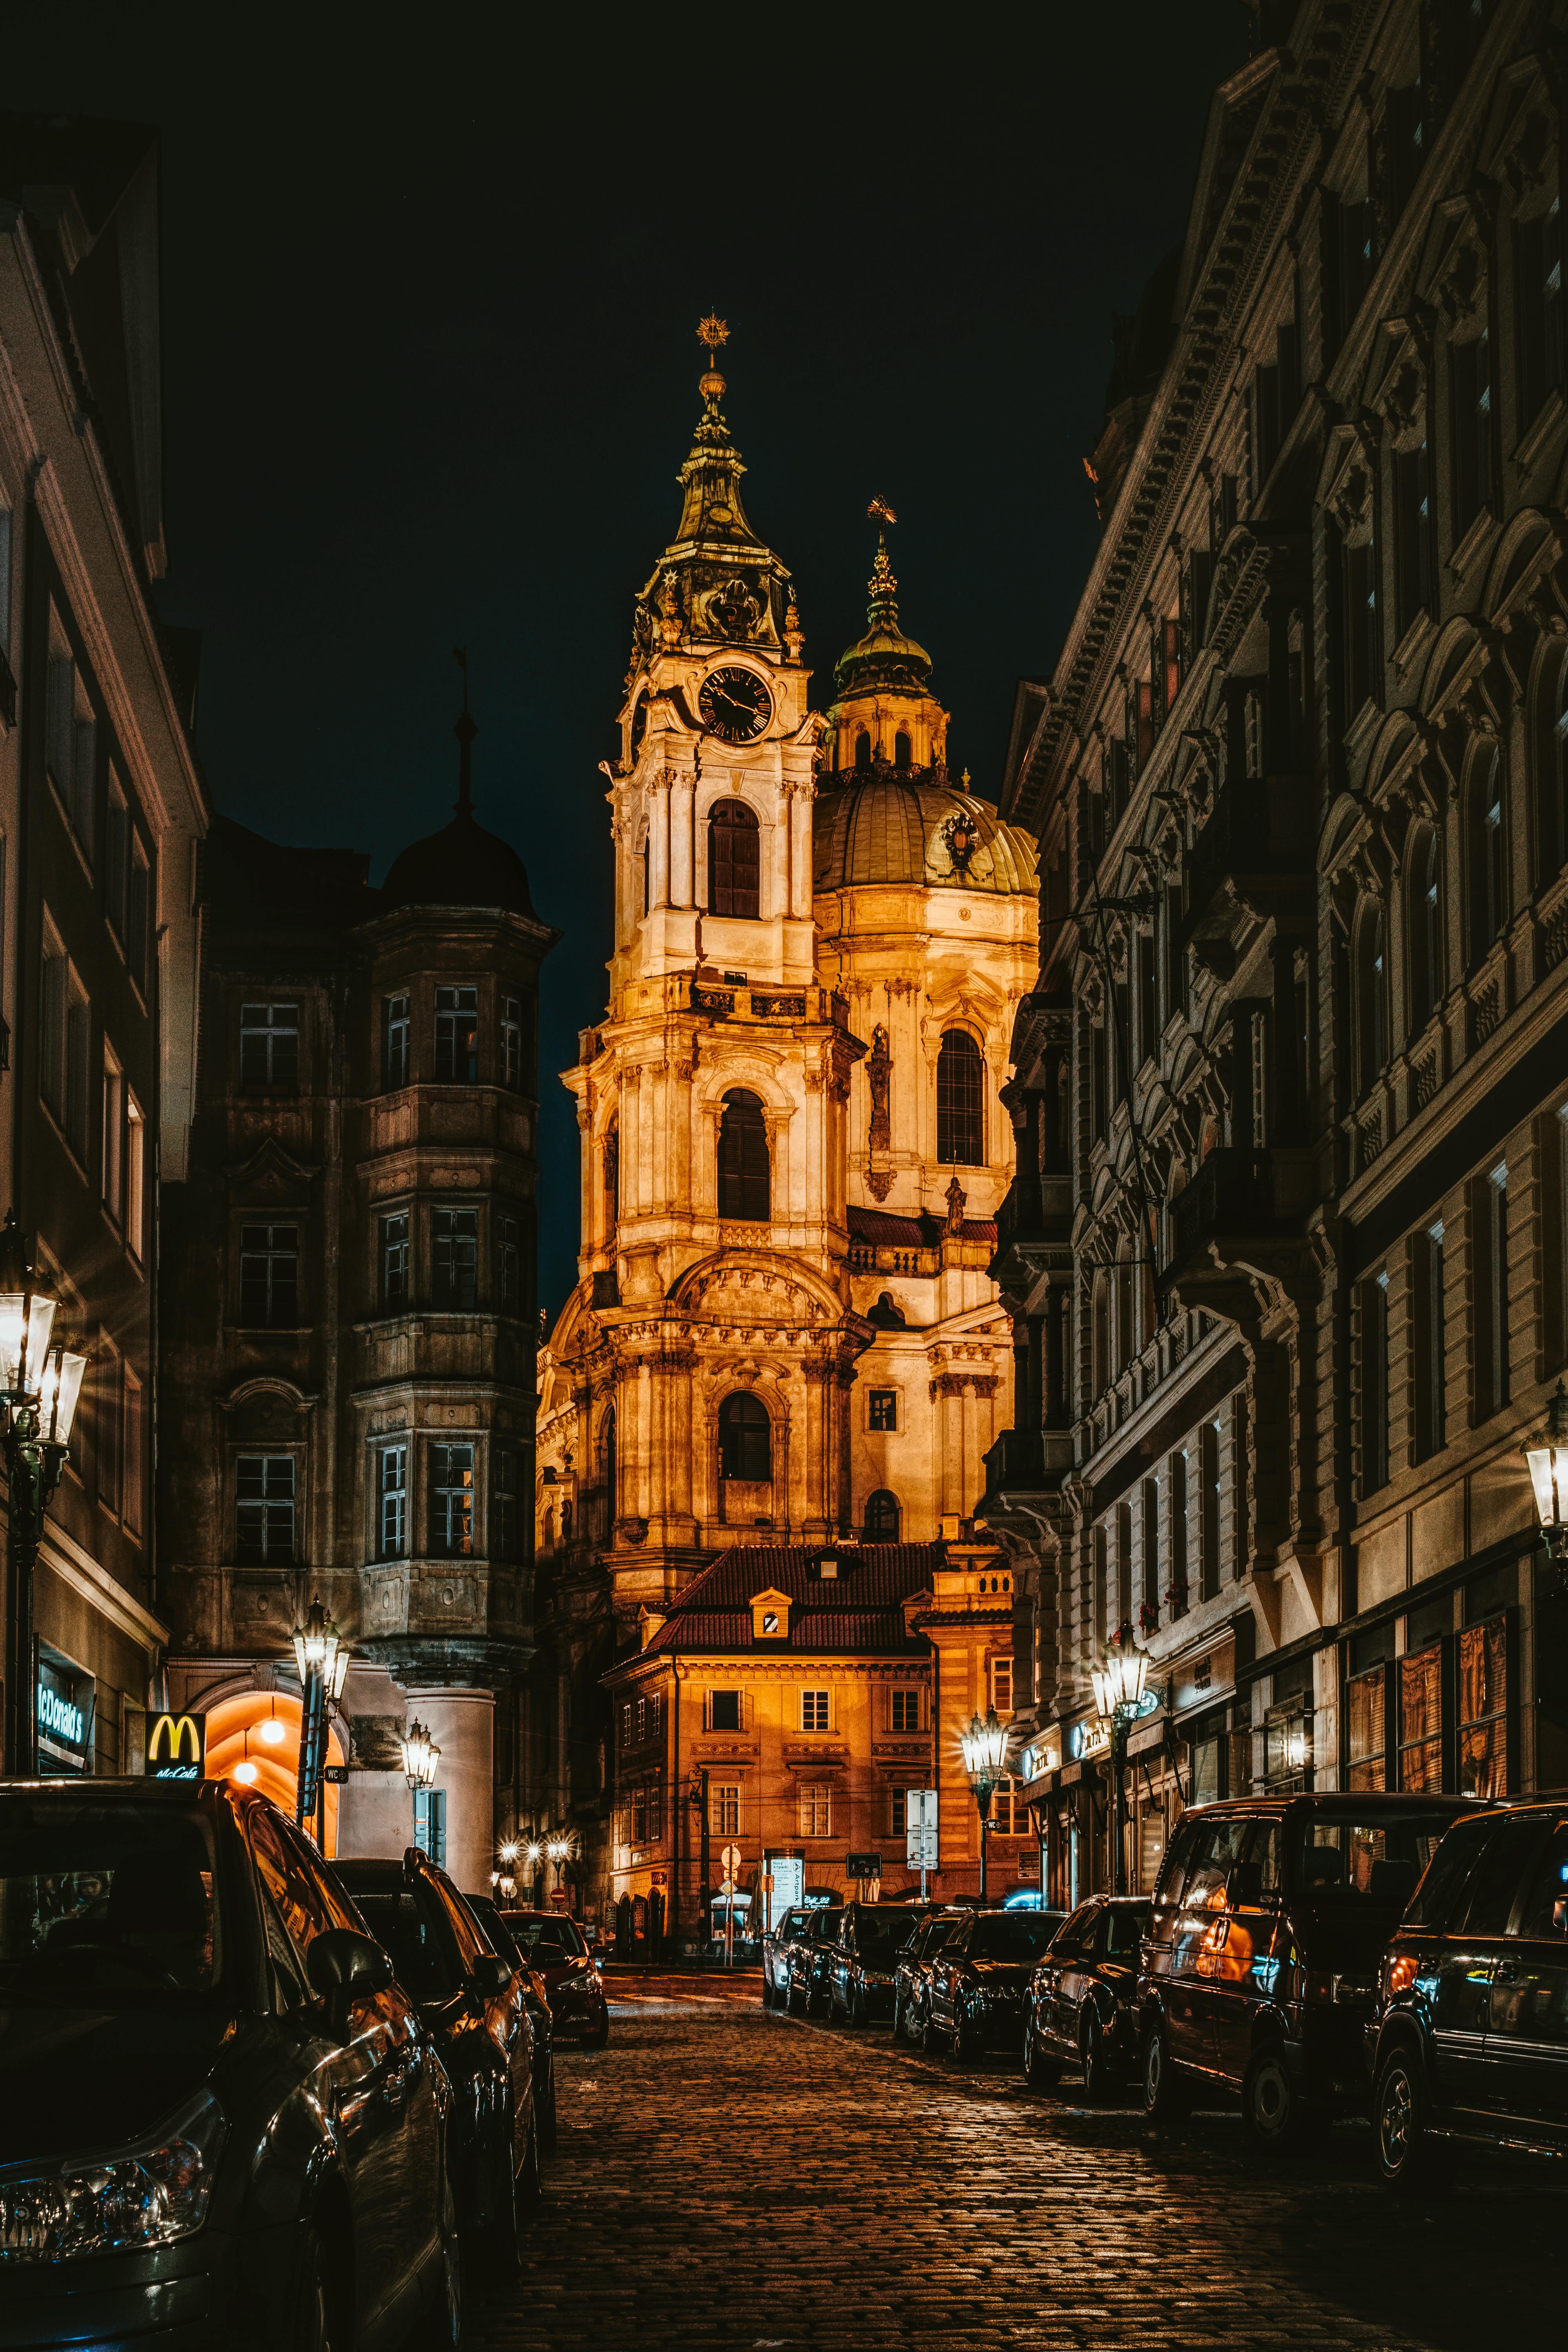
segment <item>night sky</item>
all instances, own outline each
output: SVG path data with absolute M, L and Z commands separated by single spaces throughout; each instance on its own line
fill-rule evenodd
M 613 751 L 633 602 L 679 514 L 675 478 L 699 415 L 697 318 L 711 307 L 730 320 L 725 410 L 745 461 L 749 519 L 793 570 L 821 705 L 837 653 L 862 630 L 873 492 L 894 505 L 902 622 L 931 651 L 952 721 L 949 760 L 994 796 L 1017 676 L 1049 672 L 1093 549 L 1097 523 L 1081 462 L 1100 429 L 1110 327 L 1183 229 L 1211 89 L 1247 58 L 1250 16 L 1236 0 L 1116 0 L 1023 10 L 569 11 L 498 9 L 216 11 L 174 0 L 54 1 L 7 21 L 6 105 L 148 121 L 163 132 L 168 618 L 205 631 L 198 740 L 216 805 L 273 837 L 368 850 L 376 879 L 403 844 L 446 823 L 455 788 L 456 643 L 470 647 L 478 816 L 522 849 L 538 913 L 565 934 L 546 966 L 541 1069 L 568 1066 L 578 1030 L 602 1012 L 611 921 L 607 815 L 597 762 Z M 575 1275 L 577 1134 L 569 1097 L 545 1076 L 541 1297 L 554 1315 Z

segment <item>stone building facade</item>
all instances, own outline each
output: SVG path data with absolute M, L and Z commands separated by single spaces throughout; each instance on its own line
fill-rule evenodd
M 33 1658 L 5 1643 L 6 1757 L 16 1761 L 20 1677 L 33 1680 L 40 1769 L 48 1773 L 139 1771 L 168 1627 L 153 1475 L 161 1185 L 185 1174 L 195 1080 L 198 922 L 193 884 L 209 806 L 191 741 L 195 646 L 158 623 L 153 593 L 167 567 L 163 513 L 157 140 L 144 127 L 15 115 L 0 121 L 0 1202 L 14 1205 L 44 1281 L 59 1299 L 53 1338 L 89 1362 L 62 1484 L 47 1517 L 33 1588 Z M 10 1559 L 0 1566 L 8 1633 L 18 1625 Z
M 1008 1419 L 1012 1335 L 987 1270 L 1012 1163 L 1012 1124 L 1000 1107 L 1015 1015 L 1037 959 L 1034 845 L 945 767 L 947 714 L 931 690 L 931 657 L 900 628 L 887 545 L 877 548 L 867 633 L 837 663 L 833 706 L 813 709 L 797 603 L 784 565 L 753 533 L 740 502 L 742 463 L 719 405 L 725 383 L 710 362 L 694 447 L 681 470 L 681 523 L 639 597 L 609 793 L 617 882 L 610 1003 L 567 1076 L 583 1136 L 581 1278 L 542 1356 L 538 1507 L 542 1654 L 534 1818 L 572 1824 L 580 1886 L 608 1892 L 611 1737 L 601 1676 L 635 1642 L 640 1610 L 665 1611 L 717 1554 L 737 1545 L 926 1544 L 969 1509 L 984 1483 L 984 1454 Z
M 1520 1454 L 1568 1359 L 1563 1159 L 1568 1085 L 1561 1042 L 1568 971 L 1568 593 L 1558 55 L 1568 11 L 1521 4 L 1281 2 L 1262 7 L 1258 54 L 1214 99 L 1186 235 L 1120 340 L 1105 434 L 1092 461 L 1105 533 L 1052 678 L 1021 689 L 1003 808 L 1041 837 L 1045 961 L 1016 1039 L 1015 1108 L 1039 1148 L 1003 1213 L 997 1271 L 1023 1326 L 1028 1414 L 993 1452 L 987 1512 L 1035 1528 L 1037 1612 L 1055 1693 L 1038 1692 L 1034 1788 L 1058 1896 L 1106 1881 L 1109 1805 L 1088 1670 L 1114 1641 L 1147 1649 L 1151 1710 L 1129 1738 L 1130 1883 L 1147 1885 L 1183 1802 L 1254 1788 L 1447 1788 L 1498 1793 L 1560 1784 L 1568 1765 L 1562 1617 Z
M 397 1742 L 416 1717 L 442 1748 L 439 1781 L 419 1832 L 466 1888 L 489 1889 L 498 1821 L 514 1812 L 519 1703 L 531 1656 L 538 975 L 554 935 L 534 916 L 521 860 L 472 817 L 468 714 L 464 714 L 458 814 L 444 831 L 402 853 L 377 891 L 355 853 L 283 848 L 220 819 L 205 860 L 201 1087 L 188 1176 L 165 1191 L 164 1412 L 182 1440 L 163 1455 L 173 1699 L 207 1711 L 210 1766 L 248 1776 L 291 1809 L 301 1706 L 289 1636 L 311 1598 L 320 1597 L 353 1652 L 331 1747 L 349 1779 L 328 1792 L 328 1848 L 359 1854 L 401 1852 L 416 1831 Z

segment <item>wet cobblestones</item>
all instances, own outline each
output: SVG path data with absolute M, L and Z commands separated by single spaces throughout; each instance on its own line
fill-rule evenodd
M 1136 2347 L 1139 2352 L 1253 2352 L 1253 2347 L 1440 2348 L 1561 2343 L 1568 2274 L 1568 2201 L 1553 2173 L 1481 2161 L 1440 2201 L 1405 2206 L 1387 2197 L 1371 2173 L 1368 2133 L 1342 2126 L 1321 2154 L 1270 2168 L 1249 2158 L 1237 2117 L 1216 2113 L 1169 2135 L 1148 2130 L 1131 2102 L 1100 2112 L 1077 2107 L 1071 2078 L 1057 2095 L 1034 2095 L 1000 2058 L 969 2070 L 895 2052 L 887 2034 L 848 2034 L 765 2016 L 752 2000 L 618 2002 L 607 2051 L 560 2056 L 561 2145 L 542 2209 L 526 2230 L 520 2276 L 471 2311 L 475 2346 L 574 2352 L 579 2347 Z

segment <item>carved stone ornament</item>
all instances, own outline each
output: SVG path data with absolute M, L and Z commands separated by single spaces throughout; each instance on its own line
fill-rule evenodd
M 888 1032 L 883 1024 L 879 1024 L 874 1027 L 868 1067 L 871 1107 L 868 1137 L 869 1150 L 885 1151 L 890 1149 L 890 1118 L 889 1107 L 891 1056 Z
M 715 632 L 735 642 L 742 642 L 752 637 L 761 613 L 761 604 L 742 578 L 731 580 L 709 600 L 707 616 Z
M 945 1230 L 949 1236 L 957 1237 L 962 1234 L 967 1195 L 955 1176 L 951 1180 L 946 1192 L 947 1212 Z
M 873 1196 L 879 1203 L 885 1201 L 895 1181 L 895 1171 L 890 1169 L 870 1170 L 868 1174 L 868 1186 Z

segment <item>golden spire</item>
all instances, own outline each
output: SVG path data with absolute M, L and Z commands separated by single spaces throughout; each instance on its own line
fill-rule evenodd
M 700 383 L 700 389 L 706 402 L 713 402 L 722 396 L 726 384 L 715 363 L 715 352 L 730 339 L 727 322 L 711 312 L 701 320 L 697 330 L 698 340 L 705 346 L 708 355 L 708 366 Z

